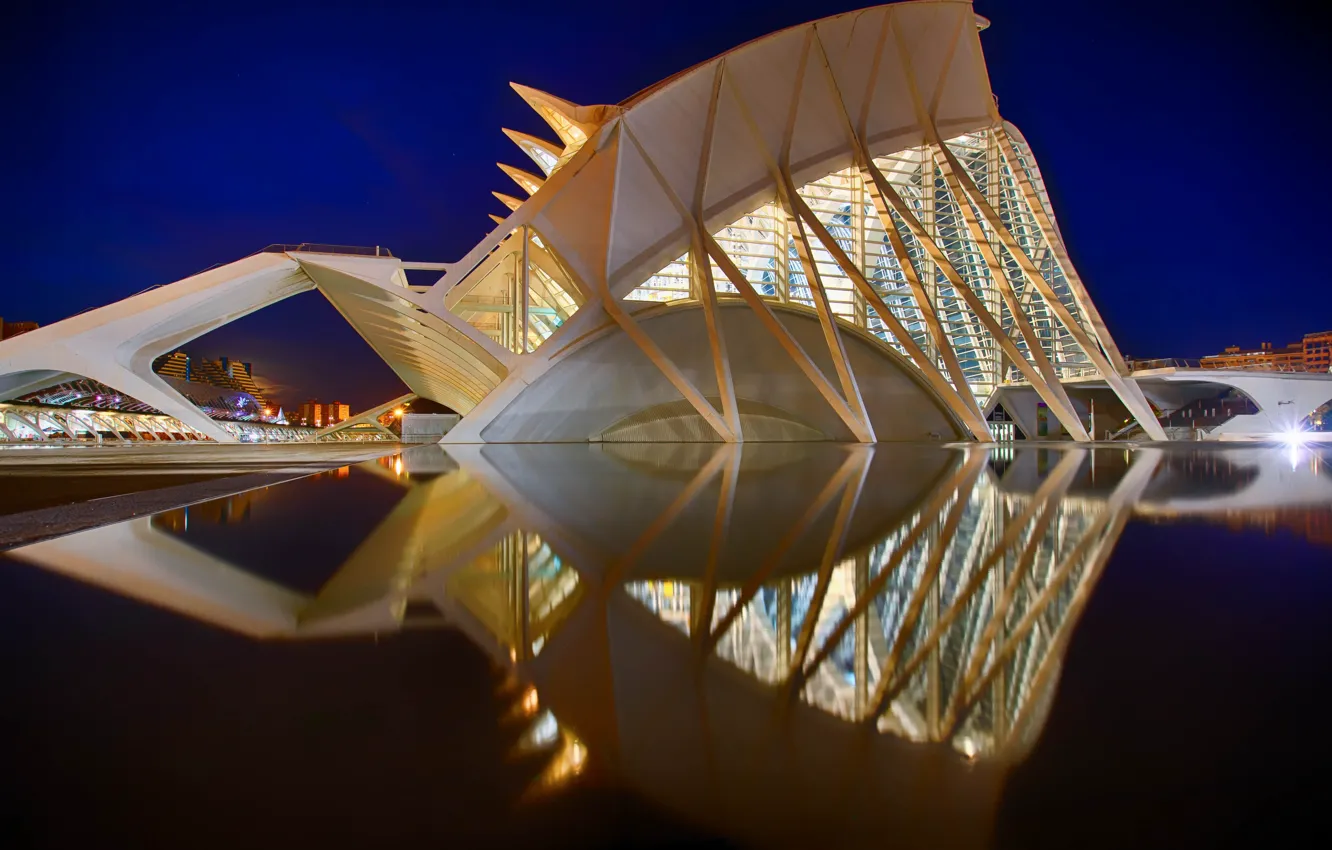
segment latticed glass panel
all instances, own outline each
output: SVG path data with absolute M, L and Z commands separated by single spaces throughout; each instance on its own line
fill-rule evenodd
M 905 221 L 894 208 L 877 209 L 856 167 L 839 170 L 797 188 L 797 194 L 848 260 L 864 277 L 902 328 L 951 383 L 955 379 L 943 355 L 945 346 L 955 354 L 968 390 L 983 402 L 1002 382 L 1021 373 L 1003 374 L 1012 365 L 990 327 L 993 322 L 1026 360 L 1034 356 L 1003 290 L 1009 288 L 1040 349 L 1065 378 L 1094 371 L 1091 361 L 971 197 L 956 197 L 940 167 L 941 152 L 924 145 L 875 158 L 875 166 L 905 203 L 914 222 Z M 777 198 L 717 230 L 713 237 L 760 296 L 778 302 L 815 307 L 810 291 L 817 278 L 837 319 L 864 330 L 906 353 L 890 326 L 867 301 L 812 227 L 803 227 L 809 246 L 800 244 L 801 232 Z M 1045 191 L 1028 151 L 1019 144 L 1015 163 L 1007 160 L 993 131 L 961 135 L 945 143 L 962 168 L 958 177 L 970 180 L 1065 309 L 1084 327 L 1086 321 L 1061 261 L 1063 246 L 1052 246 L 1028 202 L 1020 178 Z M 633 300 L 672 301 L 691 298 L 690 257 L 686 254 L 656 273 L 626 297 Z M 716 291 L 725 297 L 739 294 L 716 262 L 709 260 Z M 942 328 L 943 345 L 933 337 L 924 310 L 928 305 Z M 918 225 L 942 254 L 938 260 L 913 232 Z M 895 250 L 887 227 L 895 229 L 905 256 Z
M 690 256 L 686 253 L 659 271 L 642 284 L 637 287 L 626 296 L 627 300 L 667 302 L 690 298 Z

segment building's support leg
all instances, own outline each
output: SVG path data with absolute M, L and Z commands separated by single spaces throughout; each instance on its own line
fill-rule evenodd
M 98 415 L 89 417 L 99 422 L 104 426 L 114 435 L 119 442 L 126 442 L 126 439 L 119 429 L 115 425 L 113 421 L 105 416 Z
M 645 355 L 725 442 L 736 442 L 739 438 L 725 423 L 715 409 L 676 365 L 625 310 L 603 284 L 601 295 L 603 308 Z
M 48 441 L 49 439 L 40 426 L 40 416 L 35 417 L 31 420 L 16 411 L 11 410 L 8 414 L 12 416 L 34 433 L 38 441 Z
M 718 313 L 717 298 L 711 269 L 699 230 L 696 225 L 691 256 L 691 272 L 695 276 L 699 299 L 702 304 L 722 409 L 722 416 L 727 426 L 739 440 L 743 440 L 743 433 L 725 338 Z
M 78 440 L 77 434 L 67 423 L 54 413 L 46 411 L 45 415 L 48 421 L 65 433 L 69 440 L 74 441 Z M 40 423 L 43 413 L 36 413 L 37 421 Z
M 0 412 L 0 434 L 4 435 L 6 441 L 18 441 L 17 436 L 5 424 L 6 415 Z
M 97 426 L 89 420 L 71 413 L 66 415 L 67 419 L 72 419 L 87 427 L 91 435 L 94 437 L 96 444 L 102 444 L 103 439 Z

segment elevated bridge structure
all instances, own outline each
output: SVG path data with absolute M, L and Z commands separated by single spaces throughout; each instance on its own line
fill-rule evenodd
M 1162 366 L 1131 371 L 1127 377 L 1143 392 L 1174 439 L 1245 440 L 1283 438 L 1306 431 L 1311 414 L 1332 401 L 1332 374 L 1209 369 L 1184 366 Z M 1063 383 L 1074 409 L 1098 438 L 1142 437 L 1140 423 L 1120 404 L 1111 386 L 1095 375 L 1068 379 Z M 1041 397 L 1031 386 L 1015 381 L 999 387 L 987 405 L 987 414 L 1000 405 L 1030 440 L 1067 438 L 1056 418 L 1044 415 Z M 1172 415 L 1187 410 L 1188 418 Z

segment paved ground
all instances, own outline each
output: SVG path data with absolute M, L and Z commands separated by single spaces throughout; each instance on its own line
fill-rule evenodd
M 176 507 L 379 457 L 401 449 L 397 443 L 325 443 L 286 445 L 130 445 L 0 449 L 0 550 L 40 539 Z

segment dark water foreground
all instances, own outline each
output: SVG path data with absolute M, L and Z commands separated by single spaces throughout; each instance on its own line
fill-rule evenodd
M 376 461 L 14 549 L 0 563 L 4 832 L 22 846 L 249 847 L 1014 847 L 1254 846 L 1321 833 L 1331 752 L 1324 726 L 1332 677 L 1332 458 L 1326 450 L 1216 447 L 1124 450 L 829 446 L 575 446 L 422 447 Z

